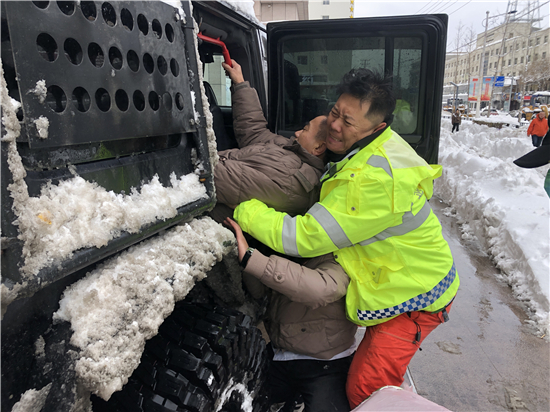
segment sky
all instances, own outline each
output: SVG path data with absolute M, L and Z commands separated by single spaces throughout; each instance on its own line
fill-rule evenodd
M 355 0 L 355 17 L 367 17 L 397 15 L 432 14 L 449 14 L 448 41 L 448 50 L 456 36 L 458 28 L 461 23 L 468 28 L 472 25 L 477 34 L 483 33 L 485 26 L 486 11 L 489 11 L 489 29 L 495 25 L 503 22 L 504 17 L 490 18 L 506 13 L 508 2 L 499 0 L 491 1 L 467 0 L 442 0 L 420 1 L 408 1 L 386 0 L 382 1 L 372 0 Z M 549 13 L 550 7 L 546 0 L 539 0 L 540 10 L 540 17 L 545 19 L 540 23 L 542 28 L 549 27 Z M 528 0 L 518 0 L 518 13 L 527 8 Z M 531 0 L 531 5 L 535 2 Z

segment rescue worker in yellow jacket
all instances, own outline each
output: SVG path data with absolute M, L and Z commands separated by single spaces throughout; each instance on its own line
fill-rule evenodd
M 354 69 L 345 75 L 339 89 L 340 96 L 328 117 L 327 147 L 332 153 L 332 158 L 322 179 L 320 199 L 304 216 L 292 217 L 269 208 L 256 199 L 241 203 L 235 210 L 234 217 L 245 231 L 275 250 L 292 256 L 313 257 L 332 252 L 351 279 L 346 296 L 347 317 L 358 325 L 367 326 L 366 334 L 357 351 L 348 374 L 347 395 L 352 409 L 378 389 L 387 385 L 401 385 L 407 366 L 423 340 L 433 329 L 448 319 L 448 312 L 458 289 L 459 281 L 449 246 L 443 237 L 440 223 L 427 202 L 433 193 L 433 180 L 441 175 L 441 166 L 429 166 L 402 138 L 389 127 L 395 105 L 390 79 L 366 69 Z

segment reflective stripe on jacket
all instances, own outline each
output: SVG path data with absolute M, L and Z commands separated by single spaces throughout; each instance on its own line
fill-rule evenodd
M 346 298 L 347 315 L 355 323 L 368 326 L 384 322 L 395 316 L 395 308 L 411 307 L 415 310 L 437 311 L 445 306 L 456 294 L 459 284 L 458 275 L 452 270 L 453 261 L 450 249 L 443 237 L 441 225 L 426 201 L 433 195 L 433 180 L 441 175 L 441 166 L 428 166 L 401 137 L 388 128 L 382 134 L 356 154 L 337 163 L 335 171 L 323 177 L 320 201 L 311 208 L 305 216 L 291 217 L 268 208 L 257 200 L 242 203 L 233 214 L 243 229 L 275 250 L 288 254 L 310 257 L 332 252 L 351 279 Z

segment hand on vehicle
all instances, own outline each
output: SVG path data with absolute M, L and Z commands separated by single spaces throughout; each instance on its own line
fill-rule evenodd
M 236 237 L 238 248 L 238 256 L 239 262 L 241 262 L 249 246 L 240 227 L 237 222 L 232 219 L 228 217 L 224 221 L 224 225 L 225 225 L 234 231 Z
M 226 72 L 226 73 L 231 79 L 234 84 L 238 84 L 244 82 L 244 78 L 242 73 L 242 69 L 240 65 L 234 60 L 232 58 L 231 62 L 232 60 L 233 67 L 232 67 L 227 64 L 223 62 L 222 61 L 222 66 Z

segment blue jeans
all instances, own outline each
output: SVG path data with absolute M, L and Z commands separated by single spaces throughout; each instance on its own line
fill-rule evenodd
M 270 403 L 274 404 L 294 401 L 297 395 L 301 393 L 305 406 L 304 412 L 349 412 L 350 408 L 345 390 L 347 375 L 353 356 L 330 361 L 313 360 L 269 361 L 268 377 L 266 382 L 270 392 Z
M 544 136 L 538 136 L 533 134 L 532 136 L 531 134 L 532 139 L 532 143 L 534 147 L 539 147 L 541 144 L 543 137 Z

